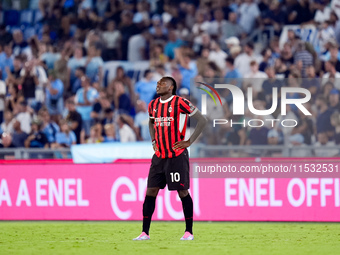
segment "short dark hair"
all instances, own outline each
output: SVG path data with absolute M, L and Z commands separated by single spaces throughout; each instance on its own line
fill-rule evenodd
M 144 78 L 146 78 L 148 74 L 152 72 L 150 69 L 146 69 L 144 73 Z
M 326 104 L 327 104 L 327 99 L 322 95 L 318 95 L 320 96 L 317 96 L 316 100 L 319 100 Z
M 165 79 L 166 79 L 172 82 L 173 87 L 174 87 L 172 91 L 172 95 L 176 95 L 177 88 L 177 84 L 174 78 L 169 76 L 166 76 L 162 78 Z
M 85 74 L 86 72 L 86 68 L 84 66 L 81 66 L 77 67 L 77 69 L 78 70 Z
M 231 64 L 232 65 L 234 65 L 234 58 L 230 56 L 229 56 L 224 60 L 227 62 Z
M 253 51 L 254 49 L 254 43 L 253 42 L 250 42 L 246 43 L 246 46 L 252 49 Z

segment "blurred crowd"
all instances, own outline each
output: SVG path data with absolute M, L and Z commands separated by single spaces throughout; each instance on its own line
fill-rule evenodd
M 199 105 L 200 97 L 190 91 L 192 81 L 214 84 L 221 79 L 246 91 L 250 85 L 253 89 L 254 108 L 269 109 L 272 102 L 272 88 L 285 86 L 306 88 L 312 93 L 312 99 L 305 105 L 314 115 L 305 117 L 297 107 L 288 107 L 287 116 L 281 116 L 279 111 L 268 117 L 275 119 L 293 118 L 298 121 L 298 126 L 286 129 L 279 125 L 254 128 L 226 125 L 216 130 L 207 129 L 201 140 L 208 144 L 249 145 L 280 144 L 296 146 L 296 155 L 307 156 L 308 152 L 318 156 L 333 156 L 339 154 L 338 150 L 331 149 L 325 150 L 322 146 L 340 144 L 340 55 L 339 51 L 340 35 L 340 0 L 331 0 L 175 0 L 39 0 L 21 1 L 19 8 L 17 1 L 2 1 L 2 8 L 24 9 L 28 6 L 39 11 L 41 18 L 37 22 L 41 27 L 34 36 L 27 38 L 21 29 L 10 29 L 5 23 L 0 25 L 0 119 L 1 147 L 43 147 L 60 148 L 82 143 L 122 142 L 145 141 L 149 140 L 147 105 L 155 96 L 156 83 L 162 76 L 171 75 L 178 83 L 178 94 Z M 149 67 L 138 81 L 129 76 L 123 66 L 119 66 L 110 80 L 104 82 L 104 64 L 110 61 L 148 61 Z M 279 39 L 285 25 L 317 26 L 317 44 L 312 44 L 302 40 L 296 30 L 288 30 L 286 41 L 281 46 Z M 230 94 L 223 94 L 223 107 L 208 116 L 238 120 L 259 118 L 249 114 L 241 118 L 232 115 L 232 98 Z M 255 29 L 263 30 L 269 26 L 275 31 L 267 46 L 252 40 L 251 34 Z M 312 144 L 322 148 L 311 152 L 301 148 Z M 290 98 L 299 98 L 301 94 L 289 94 Z

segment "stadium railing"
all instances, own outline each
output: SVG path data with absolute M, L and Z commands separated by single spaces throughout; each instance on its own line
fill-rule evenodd
M 317 156 L 322 157 L 340 157 L 340 146 L 326 146 L 322 147 L 316 146 L 295 146 L 273 145 L 253 145 L 249 146 L 229 145 L 211 145 L 195 144 L 190 147 L 190 151 L 191 157 L 196 158 L 215 157 L 213 158 L 224 157 L 236 158 L 247 157 L 313 157 Z M 72 157 L 71 151 L 69 148 L 57 149 L 31 148 L 4 148 L 0 150 L 0 159 L 9 159 L 7 160 L 16 159 L 71 159 Z M 316 154 L 315 151 L 322 151 L 323 155 Z M 130 154 L 128 150 L 126 155 Z

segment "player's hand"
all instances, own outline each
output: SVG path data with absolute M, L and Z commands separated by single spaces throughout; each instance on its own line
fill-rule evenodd
M 155 152 L 158 151 L 158 148 L 156 144 L 153 144 L 153 148 Z
M 175 150 L 180 149 L 184 149 L 190 146 L 190 141 L 179 141 L 173 144 L 173 149 Z

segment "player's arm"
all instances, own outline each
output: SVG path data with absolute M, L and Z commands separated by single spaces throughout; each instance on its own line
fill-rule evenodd
M 179 141 L 175 143 L 174 144 L 173 149 L 183 149 L 188 147 L 196 140 L 203 130 L 207 123 L 207 120 L 201 113 L 197 108 L 195 112 L 191 117 L 192 117 L 197 120 L 197 124 L 194 131 L 190 137 L 189 140 L 185 141 Z
M 154 124 L 154 120 L 153 118 L 149 118 L 149 129 L 150 135 L 152 142 L 154 151 L 158 151 L 158 150 L 155 140 L 155 133 Z

